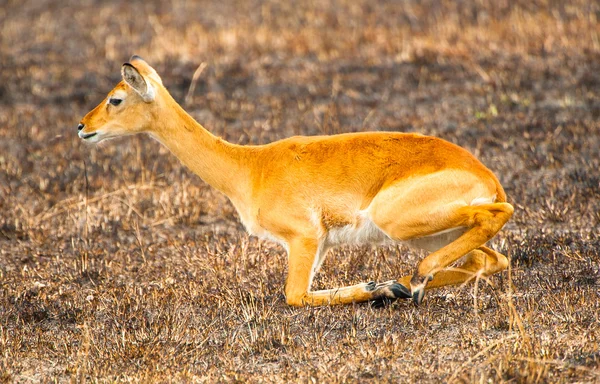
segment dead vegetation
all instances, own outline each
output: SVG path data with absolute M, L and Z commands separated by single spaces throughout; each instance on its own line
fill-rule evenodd
M 184 1 L 78 2 L 8 0 L 0 9 L 0 382 L 86 381 L 267 382 L 594 382 L 600 380 L 600 231 L 600 47 L 599 4 L 587 1 L 509 1 L 481 2 L 424 1 L 216 2 L 198 4 Z M 171 92 L 207 128 L 233 142 L 264 143 L 291 135 L 373 130 L 417 131 L 446 138 L 471 150 L 499 176 L 516 210 L 514 218 L 491 244 L 512 258 L 510 273 L 465 286 L 430 292 L 421 308 L 404 301 L 378 311 L 367 306 L 293 309 L 286 306 L 282 294 L 286 268 L 283 248 L 246 236 L 230 203 L 185 169 L 164 149 L 145 136 L 121 139 L 96 147 L 83 145 L 76 136 L 76 123 L 119 80 L 119 67 L 133 52 L 141 55 L 158 69 Z M 320 288 L 412 274 L 418 255 L 401 246 L 375 249 L 343 248 L 330 255 L 315 282 Z

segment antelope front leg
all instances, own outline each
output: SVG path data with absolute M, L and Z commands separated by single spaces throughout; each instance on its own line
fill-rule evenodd
M 287 304 L 294 306 L 300 306 L 307 305 L 314 306 L 355 303 L 373 301 L 375 305 L 383 304 L 401 298 L 411 298 L 410 290 L 393 280 L 378 284 L 374 282 L 362 283 L 356 285 L 320 291 L 310 291 L 310 285 L 312 277 L 317 270 L 313 270 L 315 259 L 319 257 L 320 248 L 317 240 L 301 238 L 303 239 L 295 239 L 289 243 L 289 250 L 288 263 L 289 267 L 285 290 Z

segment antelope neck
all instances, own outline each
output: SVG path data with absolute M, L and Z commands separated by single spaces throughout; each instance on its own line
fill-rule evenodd
M 248 197 L 250 172 L 248 165 L 248 160 L 250 149 L 243 146 L 232 144 L 213 135 L 197 122 L 180 106 L 172 99 L 173 105 L 162 109 L 162 117 L 150 133 L 171 151 L 185 165 L 209 184 L 223 193 L 233 200 L 244 200 Z

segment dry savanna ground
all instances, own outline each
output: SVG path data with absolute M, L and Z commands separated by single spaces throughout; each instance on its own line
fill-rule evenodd
M 332 0 L 297 2 L 259 1 L 26 1 L 0 0 L 0 382 L 92 381 L 185 382 L 600 382 L 600 170 L 600 5 L 595 1 L 524 0 L 520 1 L 407 1 Z M 246 235 L 230 202 L 180 165 L 170 153 L 148 137 L 125 137 L 96 146 L 86 145 L 77 138 L 76 124 L 119 80 L 119 66 L 136 52 L 156 67 L 175 98 L 209 130 L 235 143 L 260 144 L 297 134 L 310 135 L 369 130 L 413 131 L 438 136 L 468 148 L 498 175 L 517 212 L 490 245 L 511 256 L 511 270 L 474 284 L 429 292 L 420 308 L 404 300 L 379 310 L 366 305 L 296 309 L 286 306 L 283 294 L 287 258 L 281 246 Z M 421 255 L 401 245 L 381 248 L 349 247 L 331 252 L 315 282 L 319 289 L 373 280 L 384 281 L 412 273 Z

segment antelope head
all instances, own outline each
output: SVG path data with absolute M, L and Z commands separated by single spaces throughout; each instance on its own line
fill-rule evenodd
M 92 110 L 83 118 L 78 126 L 78 136 L 88 142 L 99 142 L 105 139 L 145 132 L 149 130 L 158 113 L 161 102 L 161 94 L 166 91 L 162 84 L 162 80 L 154 69 L 138 56 L 132 56 L 130 62 L 123 64 L 121 69 L 122 79 L 100 104 Z

